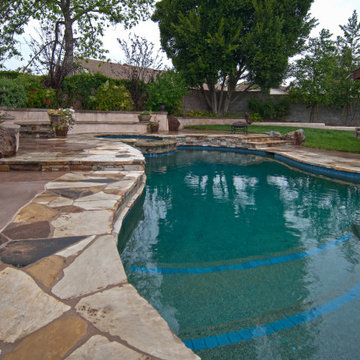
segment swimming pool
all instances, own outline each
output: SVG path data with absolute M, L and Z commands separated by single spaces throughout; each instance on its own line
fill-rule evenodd
M 358 340 L 360 312 L 360 241 L 351 228 L 360 218 L 360 186 L 339 183 L 293 170 L 268 158 L 229 152 L 184 150 L 169 155 L 147 159 L 147 184 L 143 195 L 125 221 L 119 237 L 119 249 L 129 280 L 138 290 L 164 317 L 173 331 L 191 348 L 204 359 L 355 359 L 360 351 Z

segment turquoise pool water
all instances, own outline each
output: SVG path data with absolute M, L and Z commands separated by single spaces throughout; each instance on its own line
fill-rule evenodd
M 125 221 L 119 237 L 119 248 L 129 280 L 137 289 L 162 315 L 176 334 L 203 359 L 358 359 L 360 352 L 360 243 L 353 225 L 360 221 L 360 187 L 335 182 L 296 171 L 267 158 L 228 152 L 185 150 L 169 155 L 147 159 L 147 184 L 143 195 Z

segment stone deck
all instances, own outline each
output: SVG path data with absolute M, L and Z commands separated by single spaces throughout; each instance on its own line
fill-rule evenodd
M 79 135 L 64 140 L 52 139 L 22 139 L 20 151 L 16 157 L 0 160 L 0 170 L 32 170 L 53 171 L 50 175 L 39 180 L 39 172 L 28 172 L 34 175 L 33 182 L 40 181 L 14 208 L 0 214 L 0 276 L 0 359 L 6 359 L 170 359 L 199 359 L 171 332 L 166 323 L 152 306 L 147 303 L 128 282 L 116 247 L 117 237 L 124 217 L 145 186 L 144 159 L 139 151 L 116 140 L 108 139 L 97 139 L 91 136 Z M 305 163 L 360 174 L 360 154 L 349 154 L 311 150 L 300 147 L 283 146 L 266 150 Z M 228 146 L 224 136 L 195 135 L 199 146 Z M 7 178 L 6 187 L 11 188 L 11 178 L 8 174 L 4 178 L 0 172 L 0 189 L 5 189 L 2 179 Z M 9 198 L 0 193 L 2 208 L 8 208 Z M 186 145 L 187 140 L 193 142 L 195 138 L 188 135 L 178 135 Z M 229 136 L 230 147 L 236 147 L 236 136 Z M 237 135 L 239 144 L 243 135 Z

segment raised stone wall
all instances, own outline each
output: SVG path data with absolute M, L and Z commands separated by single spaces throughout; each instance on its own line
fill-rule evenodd
M 127 132 L 140 133 L 147 133 L 146 124 L 141 124 L 138 118 L 139 112 L 102 111 L 87 111 L 81 110 L 75 112 L 75 117 L 76 121 L 75 125 L 70 133 L 76 134 L 87 133 L 102 133 L 106 132 L 113 133 Z M 47 109 L 11 109 L 0 107 L 0 109 L 6 110 L 6 113 L 10 115 L 13 119 L 5 121 L 8 123 L 29 123 L 33 124 L 42 123 L 49 123 L 47 112 Z M 159 122 L 159 131 L 168 131 L 167 112 L 154 112 L 152 115 L 151 121 Z

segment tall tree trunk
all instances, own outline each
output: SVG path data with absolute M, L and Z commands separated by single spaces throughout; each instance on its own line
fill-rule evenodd
M 212 108 L 211 101 L 209 94 L 209 91 L 206 91 L 203 86 L 202 84 L 201 86 L 201 92 L 205 100 L 209 110 L 213 109 Z
M 73 27 L 73 20 L 71 19 L 70 6 L 70 0 L 66 0 L 62 9 L 64 15 L 64 19 L 65 31 L 64 30 L 65 52 L 63 62 L 61 67 L 58 86 L 60 86 L 65 77 L 73 74 L 74 70 L 73 64 L 74 62 L 74 39 L 72 25 Z

